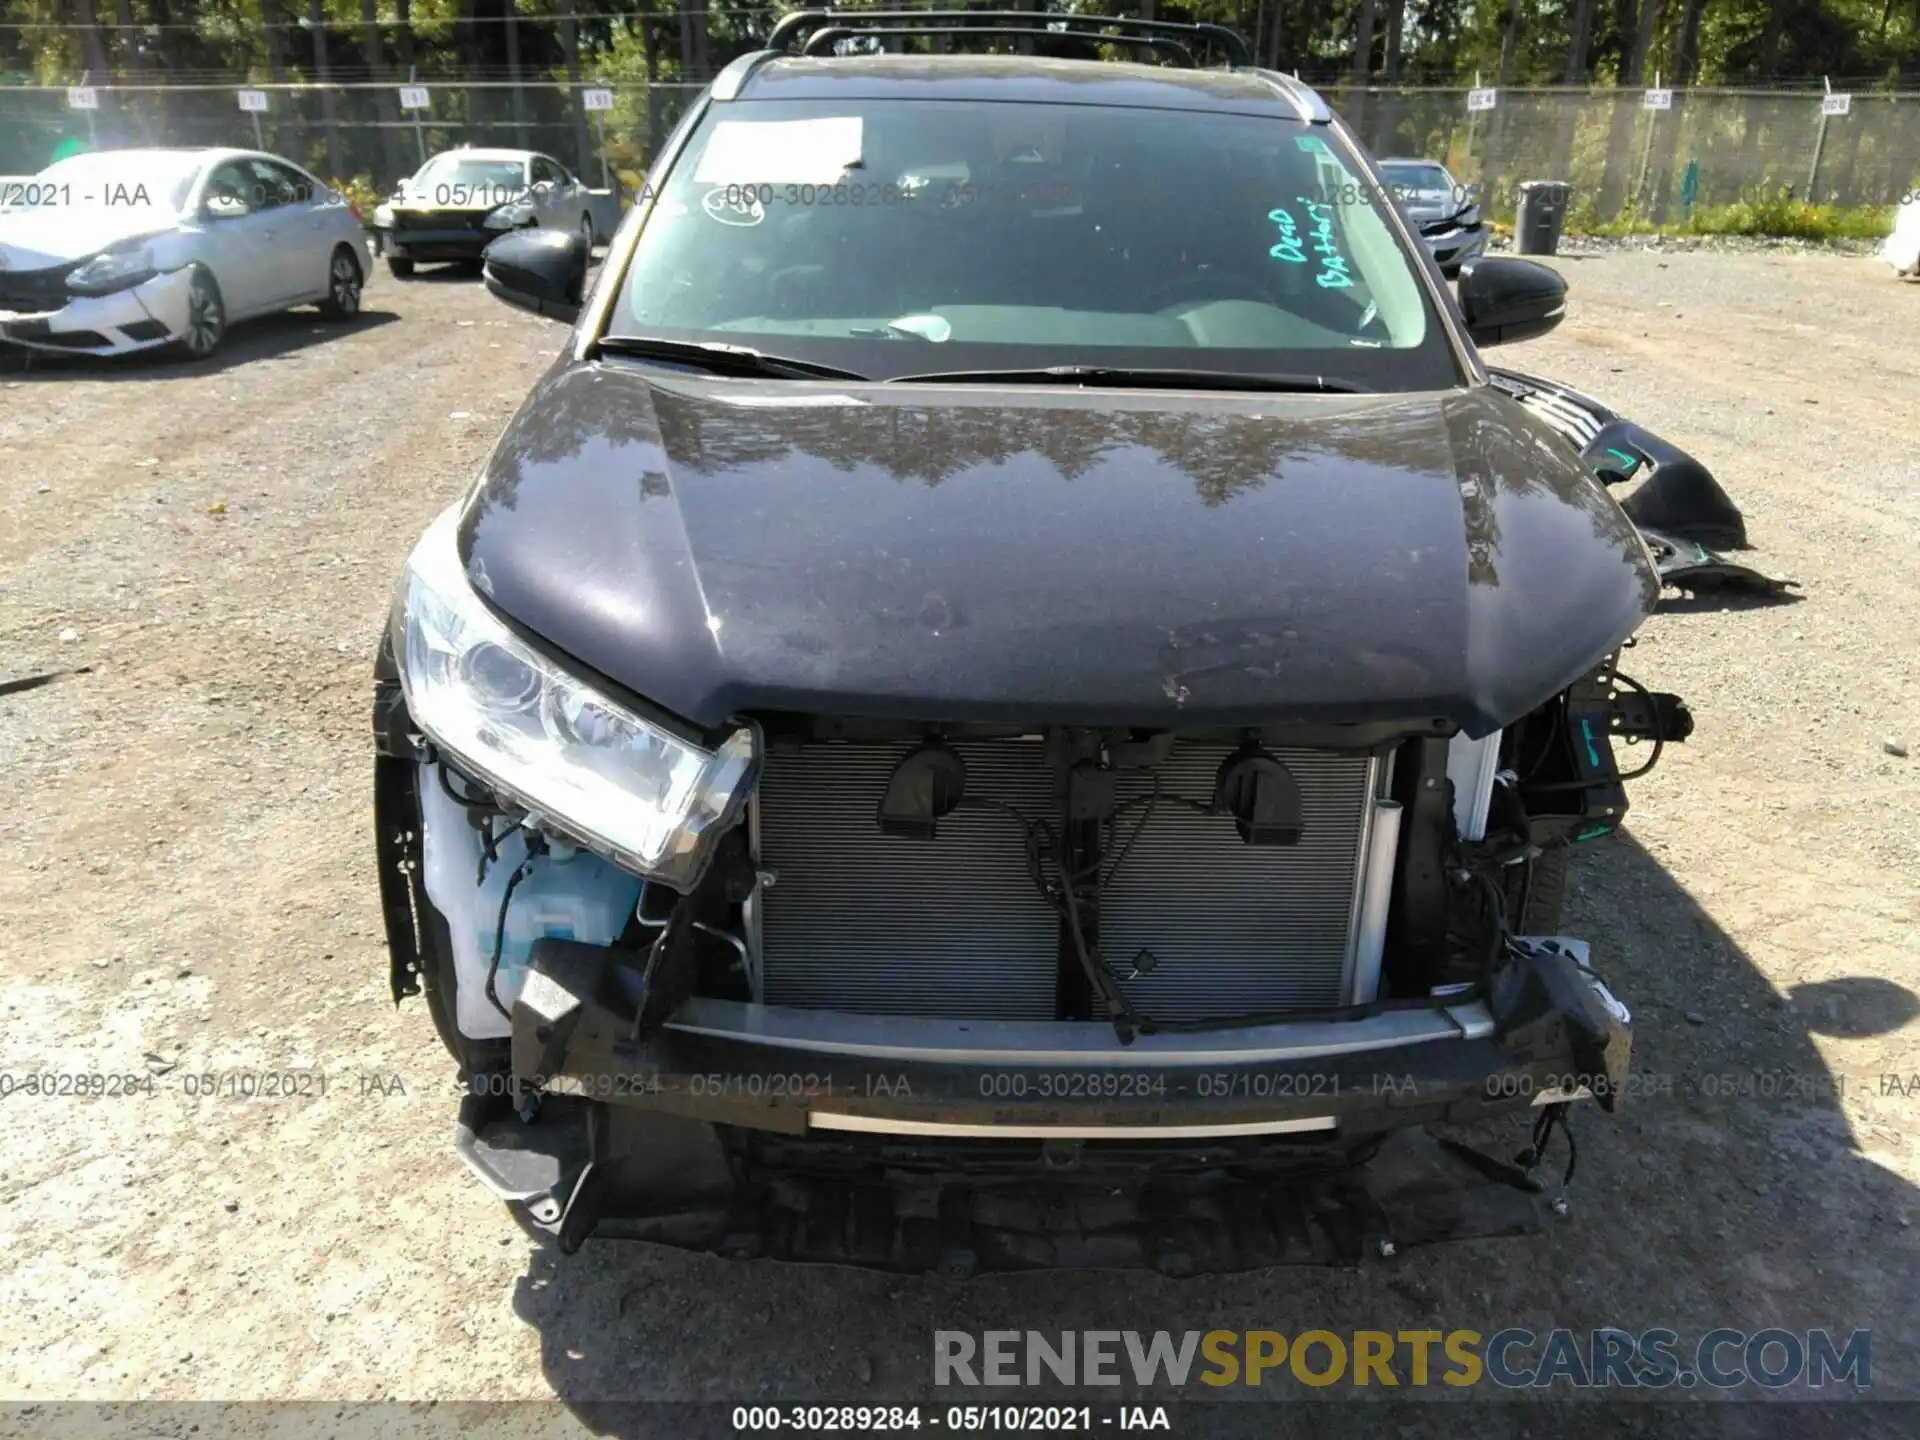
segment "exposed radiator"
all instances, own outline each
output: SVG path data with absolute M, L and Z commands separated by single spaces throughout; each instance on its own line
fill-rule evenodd
M 1154 969 L 1122 983 L 1130 1000 L 1150 1017 L 1192 1019 L 1284 1009 L 1335 1006 L 1345 1003 L 1351 976 L 1349 952 L 1373 769 L 1369 756 L 1306 750 L 1275 750 L 1300 784 L 1304 824 L 1298 845 L 1260 848 L 1241 843 L 1232 819 L 1160 804 L 1102 900 L 1101 947 L 1109 968 L 1124 977 L 1142 951 L 1152 954 Z M 1182 744 L 1159 770 L 1161 792 L 1207 801 L 1228 746 Z M 1120 800 L 1148 793 L 1152 781 L 1144 772 L 1121 772 Z M 1124 844 L 1139 811 L 1120 816 L 1115 844 Z
M 1030 882 L 1020 828 L 1005 815 L 968 809 L 943 818 L 933 842 L 886 836 L 876 826 L 876 810 L 892 770 L 910 743 L 819 743 L 769 750 L 760 782 L 755 816 L 761 867 L 778 877 L 755 901 L 762 998 L 770 1004 L 896 1014 L 1043 1020 L 1055 1016 L 1061 923 Z M 1102 901 L 1100 947 L 1111 969 L 1122 977 L 1149 951 L 1154 968 L 1124 983 L 1131 998 L 1151 1016 L 1180 1019 L 1344 1004 L 1351 981 L 1352 936 L 1374 768 L 1368 756 L 1304 750 L 1279 750 L 1302 789 L 1304 828 L 1295 847 L 1246 847 L 1230 819 L 1159 803 Z M 967 767 L 967 794 L 1008 803 L 1029 816 L 1055 819 L 1060 806 L 1044 746 L 1037 741 L 956 742 Z M 1159 771 L 1161 794 L 1208 801 L 1225 745 L 1180 744 Z M 1120 772 L 1120 799 L 1149 793 L 1148 772 Z M 1124 843 L 1145 807 L 1136 807 L 1118 820 L 1115 843 Z
M 766 1003 L 876 1013 L 1034 1019 L 1054 1017 L 1058 920 L 1028 879 L 1021 831 L 1008 816 L 965 809 L 943 819 L 932 842 L 883 835 L 875 817 L 888 777 L 912 744 L 825 743 L 768 752 L 758 790 L 759 863 L 778 877 L 757 902 Z M 1001 800 L 1032 816 L 1050 816 L 1057 807 L 1043 743 L 1036 740 L 954 745 L 968 767 L 967 792 Z

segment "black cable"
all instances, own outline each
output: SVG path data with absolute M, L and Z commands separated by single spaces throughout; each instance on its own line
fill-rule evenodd
M 1134 826 L 1125 844 L 1101 880 L 1102 885 L 1110 885 L 1151 819 L 1160 797 L 1160 774 L 1155 770 L 1152 775 L 1152 791 L 1146 799 L 1144 812 Z M 1113 818 L 1116 823 L 1123 810 L 1134 803 L 1130 801 L 1124 807 L 1116 807 Z
M 1660 722 L 1659 712 L 1650 691 L 1638 681 L 1616 671 L 1612 679 L 1631 688 L 1645 698 L 1654 718 L 1653 749 L 1646 763 L 1631 772 L 1616 772 L 1612 782 L 1589 780 L 1576 780 L 1539 784 L 1526 784 L 1525 788 L 1534 793 L 1548 793 L 1587 789 L 1602 783 L 1623 783 L 1643 777 L 1652 771 L 1661 758 L 1665 742 L 1659 726 Z
M 1570 1103 L 1566 1101 L 1558 1101 L 1544 1107 L 1534 1123 L 1529 1147 L 1516 1156 L 1514 1163 L 1524 1171 L 1531 1172 L 1543 1160 L 1554 1129 L 1558 1128 L 1566 1139 L 1569 1153 L 1567 1165 L 1562 1177 L 1561 1186 L 1563 1190 L 1570 1186 L 1577 1167 L 1577 1144 L 1567 1119 Z
M 1203 815 L 1218 814 L 1211 805 L 1184 796 L 1163 794 L 1159 787 L 1159 775 L 1156 770 L 1153 777 L 1153 790 L 1148 796 L 1132 798 L 1115 808 L 1114 820 L 1135 807 L 1144 804 L 1147 812 L 1134 825 L 1125 844 L 1101 881 L 1103 885 L 1111 883 L 1143 832 L 1155 809 L 1161 802 L 1186 808 Z
M 1070 889 L 1064 897 L 1066 917 L 1076 956 L 1092 988 L 1107 1005 L 1116 1035 L 1122 1045 L 1130 1044 L 1136 1034 L 1151 1034 L 1158 1028 L 1154 1021 L 1136 1009 L 1117 980 L 1093 955 L 1086 942 L 1078 914 L 1079 896 Z M 1066 869 L 1066 858 L 1063 852 L 1057 858 L 1062 870 Z
M 504 946 L 504 932 L 509 906 L 515 890 L 520 882 L 531 870 L 534 857 L 530 854 L 510 877 L 506 885 L 498 915 L 494 946 L 485 985 L 486 997 L 500 1013 L 511 1021 L 511 1012 L 501 1003 L 496 991 L 496 980 Z
M 1491 992 L 1494 973 L 1500 960 L 1508 951 L 1511 937 L 1509 920 L 1506 911 L 1505 900 L 1498 885 L 1482 871 L 1469 868 L 1463 872 L 1481 887 L 1488 903 L 1491 939 L 1474 988 L 1478 996 L 1485 996 Z
M 1615 680 L 1632 688 L 1646 701 L 1654 721 L 1653 748 L 1647 762 L 1636 770 L 1618 775 L 1618 779 L 1623 782 L 1639 778 L 1650 772 L 1659 761 L 1664 745 L 1664 736 L 1660 727 L 1659 709 L 1650 692 L 1644 685 L 1630 677 L 1616 671 Z
M 494 799 L 478 798 L 471 795 L 463 795 L 454 790 L 450 782 L 448 766 L 443 758 L 435 762 L 440 785 L 446 795 L 456 803 L 470 811 L 490 811 L 496 814 L 505 813 L 507 808 Z
M 1033 820 L 1009 803 L 989 797 L 966 796 L 960 801 L 957 808 L 987 810 L 1006 815 L 1021 827 L 1030 882 L 1051 908 L 1059 908 L 1053 888 L 1047 881 L 1043 872 L 1044 859 L 1051 857 L 1056 846 L 1056 839 L 1050 826 L 1043 820 Z
M 1524 773 L 1518 777 L 1518 784 L 1523 786 L 1534 780 L 1554 750 L 1554 737 L 1564 725 L 1565 696 L 1564 692 L 1555 698 L 1555 704 L 1560 714 L 1560 726 L 1548 728 L 1545 740 L 1541 744 L 1533 762 Z
M 1499 847 L 1489 847 L 1485 840 L 1465 847 L 1475 865 L 1486 867 L 1501 867 L 1523 857 L 1535 849 L 1530 819 L 1522 812 L 1514 825 L 1502 828 L 1514 837 L 1512 843 Z M 1496 836 L 1503 832 L 1495 831 Z

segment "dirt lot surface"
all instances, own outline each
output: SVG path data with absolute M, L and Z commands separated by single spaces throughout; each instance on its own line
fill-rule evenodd
M 153 1095 L 0 1098 L 0 1395 L 30 1398 L 562 1399 L 591 1425 L 600 1401 L 926 1398 L 935 1328 L 1412 1329 L 1873 1327 L 1873 1393 L 1920 1398 L 1920 1090 L 1920 1034 L 1919 761 L 1889 754 L 1888 738 L 1920 751 L 1920 292 L 1870 260 L 1825 256 L 1617 253 L 1566 261 L 1573 317 L 1557 334 L 1498 356 L 1587 389 L 1704 458 L 1746 511 L 1759 565 L 1804 582 L 1804 602 L 1762 609 L 1681 603 L 1650 622 L 1628 670 L 1692 700 L 1699 731 L 1639 787 L 1627 833 L 1582 854 L 1569 921 L 1635 1014 L 1637 1068 L 1671 1085 L 1610 1119 L 1586 1108 L 1572 1212 L 1540 1237 L 1441 1247 L 1354 1272 L 1270 1271 L 1223 1280 L 1060 1274 L 951 1283 L 602 1244 L 569 1261 L 529 1240 L 451 1156 L 452 1074 L 422 1008 L 389 1003 L 370 834 L 369 657 L 406 549 L 433 513 L 456 497 L 563 334 L 455 280 L 370 286 L 366 319 L 343 331 L 301 315 L 242 329 L 215 365 L 11 364 L 0 372 L 0 681 L 86 669 L 0 699 L 0 765 L 13 818 L 0 832 L 1 1072 L 153 1076 Z M 244 1099 L 224 1088 L 248 1072 L 322 1075 L 326 1092 Z

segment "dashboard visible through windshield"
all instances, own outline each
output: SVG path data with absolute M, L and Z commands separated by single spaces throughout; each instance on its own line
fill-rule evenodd
M 1378 188 L 1329 128 L 1272 116 L 1090 105 L 855 99 L 730 103 L 710 109 L 672 169 L 639 237 L 609 334 L 728 343 L 844 367 L 876 378 L 996 367 L 1097 366 L 1321 375 L 1366 390 L 1440 389 L 1459 383 L 1459 372 L 1427 290 L 1390 224 Z

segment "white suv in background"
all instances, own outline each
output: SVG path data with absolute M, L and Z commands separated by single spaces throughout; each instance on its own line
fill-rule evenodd
M 595 200 L 589 188 L 550 156 L 527 150 L 465 147 L 436 155 L 375 210 L 374 226 L 390 269 L 398 279 L 411 276 L 416 262 L 449 261 L 477 267 L 488 242 L 511 230 L 540 227 L 580 233 L 590 251 L 602 228 L 595 220 Z

